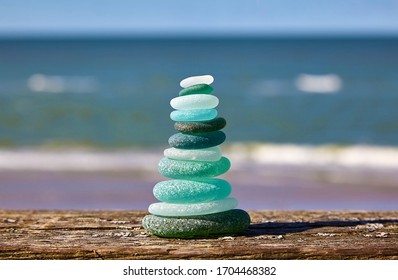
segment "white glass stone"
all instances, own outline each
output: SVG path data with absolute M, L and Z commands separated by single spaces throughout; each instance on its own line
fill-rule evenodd
M 188 204 L 180 204 L 160 202 L 151 204 L 148 209 L 151 214 L 159 216 L 178 217 L 193 216 L 200 215 L 204 215 L 221 212 L 227 211 L 236 208 L 238 204 L 237 199 L 230 197 L 224 199 L 218 200 L 214 200 L 209 202 Z
M 209 84 L 213 83 L 214 79 L 211 75 L 204 75 L 200 76 L 195 76 L 189 77 L 185 79 L 180 82 L 180 86 L 184 88 L 198 84 L 206 84 L 211 85 Z
M 193 95 L 178 96 L 180 97 L 173 98 L 170 102 L 171 107 L 178 110 L 204 109 L 210 109 L 215 108 L 219 104 L 219 100 L 216 96 L 212 95 L 204 94 L 191 94 Z
M 217 161 L 221 159 L 222 155 L 222 151 L 220 147 L 219 146 L 215 146 L 213 147 L 201 149 L 187 149 L 169 148 L 165 150 L 164 151 L 164 156 L 168 158 L 179 160 L 205 161 Z

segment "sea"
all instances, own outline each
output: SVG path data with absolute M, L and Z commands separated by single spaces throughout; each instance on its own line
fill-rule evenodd
M 169 103 L 182 90 L 178 82 L 189 76 L 211 74 L 214 78 L 214 93 L 219 99 L 218 114 L 227 120 L 226 141 L 221 147 L 232 163 L 231 170 L 223 177 L 231 182 L 234 195 L 244 209 L 398 210 L 398 38 L 381 37 L 365 38 L 336 37 L 196 38 L 81 38 L 56 38 L 0 38 L 0 209 L 144 209 L 155 200 L 152 194 L 153 184 L 166 179 L 157 172 L 157 162 L 161 159 L 169 137 L 176 132 L 169 117 L 172 110 Z

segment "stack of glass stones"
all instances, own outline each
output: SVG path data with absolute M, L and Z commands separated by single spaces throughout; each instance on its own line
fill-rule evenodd
M 217 117 L 218 113 L 215 108 L 219 103 L 219 99 L 212 94 L 213 88 L 209 85 L 215 80 L 209 75 L 190 77 L 182 80 L 180 84 L 183 88 L 177 97 L 171 100 L 170 104 L 175 110 L 170 115 L 171 119 L 176 122 L 174 127 L 178 132 L 169 138 L 170 147 L 164 151 L 164 158 L 160 160 L 158 167 L 161 174 L 172 179 L 157 183 L 153 190 L 154 195 L 160 202 L 151 204 L 148 209 L 151 215 L 144 216 L 143 227 L 153 234 L 163 237 L 188 238 L 197 238 L 241 233 L 247 229 L 250 223 L 250 218 L 247 212 L 236 208 L 238 203 L 236 199 L 229 196 L 231 192 L 231 185 L 225 180 L 213 177 L 221 175 L 228 171 L 230 167 L 230 161 L 223 156 L 219 145 L 225 141 L 226 137 L 222 130 L 226 124 L 225 118 Z

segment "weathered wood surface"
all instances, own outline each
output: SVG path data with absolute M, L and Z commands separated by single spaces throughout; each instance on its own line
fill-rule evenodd
M 140 211 L 0 211 L 0 259 L 398 259 L 398 212 L 334 212 L 276 211 L 249 211 L 253 222 L 245 235 L 193 240 L 173 239 L 165 239 L 147 234 L 141 226 L 141 221 L 146 212 Z

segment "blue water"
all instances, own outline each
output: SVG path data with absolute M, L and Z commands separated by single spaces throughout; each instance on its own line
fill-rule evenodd
M 215 77 L 214 92 L 220 99 L 219 112 L 228 122 L 226 130 L 228 142 L 262 142 L 312 144 L 362 144 L 398 146 L 398 39 L 295 39 L 72 39 L 0 40 L 0 147 L 34 146 L 46 144 L 83 145 L 105 147 L 131 147 L 167 145 L 167 138 L 174 133 L 173 123 L 168 116 L 172 110 L 169 104 L 170 99 L 178 95 L 180 80 L 191 75 L 211 74 Z M 341 80 L 341 88 L 328 93 L 302 91 L 295 82 L 301 74 L 318 75 L 332 74 Z

